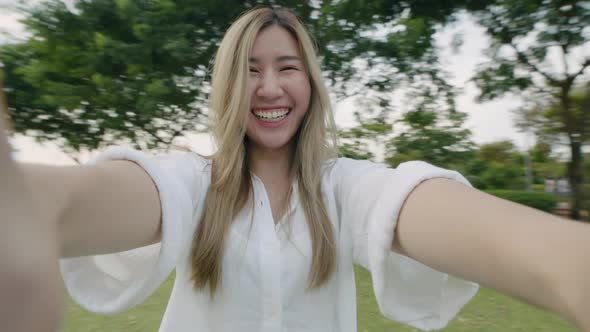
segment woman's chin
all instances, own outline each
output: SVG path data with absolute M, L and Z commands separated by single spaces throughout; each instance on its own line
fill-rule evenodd
M 278 133 L 273 134 L 275 135 L 269 135 L 257 136 L 251 137 L 249 134 L 249 138 L 250 144 L 254 147 L 258 149 L 269 150 L 279 150 L 284 149 L 288 147 L 294 135 L 277 135 Z

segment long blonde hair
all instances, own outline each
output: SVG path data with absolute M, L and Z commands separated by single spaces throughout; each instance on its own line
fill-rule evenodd
M 211 295 L 215 293 L 221 277 L 221 263 L 226 235 L 233 220 L 246 205 L 253 195 L 246 140 L 245 125 L 250 105 L 250 98 L 247 87 L 249 71 L 249 59 L 256 36 L 264 28 L 275 25 L 285 28 L 296 40 L 310 80 L 311 88 L 310 106 L 295 137 L 295 149 L 291 171 L 292 179 L 297 178 L 301 206 L 305 212 L 312 245 L 312 256 L 310 273 L 308 278 L 309 288 L 318 288 L 329 279 L 335 269 L 336 259 L 334 232 L 322 199 L 321 186 L 321 170 L 324 162 L 336 156 L 336 142 L 335 127 L 328 93 L 323 81 L 313 42 L 305 27 L 295 15 L 284 9 L 258 8 L 247 12 L 237 19 L 226 32 L 215 57 L 212 76 L 212 91 L 209 101 L 212 134 L 218 149 L 212 157 L 211 183 L 206 199 L 204 212 L 196 230 L 192 246 L 192 278 L 197 288 L 202 289 L 208 284 Z

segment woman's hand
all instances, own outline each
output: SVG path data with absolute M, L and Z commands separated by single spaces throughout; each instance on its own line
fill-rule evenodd
M 38 331 L 57 331 L 61 317 L 63 288 L 59 274 L 58 259 L 58 239 L 55 221 L 44 220 L 38 211 L 21 172 L 16 163 L 11 160 L 10 150 L 0 116 L 0 330 L 25 332 Z

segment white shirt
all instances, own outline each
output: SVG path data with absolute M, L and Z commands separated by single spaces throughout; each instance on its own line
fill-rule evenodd
M 419 161 L 403 163 L 396 170 L 377 163 L 340 158 L 325 166 L 321 183 L 324 202 L 334 229 L 337 249 L 337 268 L 329 282 L 320 289 L 306 291 L 310 263 L 311 245 L 304 213 L 300 207 L 296 185 L 291 200 L 291 211 L 275 226 L 268 198 L 263 183 L 253 175 L 254 211 L 249 204 L 235 220 L 228 235 L 222 265 L 221 287 L 212 301 L 207 290 L 196 290 L 191 280 L 190 253 L 192 239 L 198 222 L 203 212 L 204 202 L 210 182 L 210 162 L 194 154 L 176 154 L 154 158 L 132 149 L 117 147 L 100 154 L 93 162 L 121 159 L 132 160 L 145 169 L 158 188 L 162 209 L 162 244 L 114 254 L 63 259 L 60 263 L 66 285 L 73 299 L 86 309 L 97 313 L 114 314 L 141 303 L 176 269 L 176 279 L 159 332 L 270 331 L 356 332 L 356 299 L 353 263 L 361 264 L 371 272 L 376 299 L 383 314 L 389 318 L 425 330 L 443 328 L 477 292 L 478 285 L 434 270 L 390 250 L 394 235 L 394 228 L 402 205 L 413 188 L 428 178 L 445 177 L 469 184 L 458 172 L 446 170 Z

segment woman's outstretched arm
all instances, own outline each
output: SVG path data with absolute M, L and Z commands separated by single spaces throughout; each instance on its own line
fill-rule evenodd
M 590 300 L 590 225 L 570 221 L 530 208 L 497 198 L 448 179 L 432 179 L 424 182 L 416 188 L 406 201 L 399 217 L 393 246 L 394 250 L 441 271 L 483 284 L 534 305 L 556 312 L 585 331 L 590 331 L 590 318 L 587 314 Z
M 22 172 L 10 158 L 10 148 L 4 136 L 4 128 L 0 116 L 0 330 L 22 332 L 57 331 L 61 315 L 62 289 L 57 260 L 58 254 L 57 231 L 54 224 L 45 222 L 34 205 L 31 193 L 26 186 Z
M 60 256 L 76 256 L 96 254 L 126 250 L 157 242 L 160 237 L 160 203 L 156 187 L 144 170 L 132 162 L 124 161 L 105 162 L 90 166 L 55 167 L 51 166 L 20 164 L 12 160 L 10 147 L 0 118 L 0 322 L 2 331 L 56 331 L 59 324 L 63 290 L 57 261 Z
M 149 175 L 139 166 L 132 162 L 121 160 L 104 162 L 93 165 L 63 166 L 52 166 L 29 164 L 19 164 L 32 195 L 47 222 L 55 223 L 59 234 L 60 254 L 63 257 L 82 256 L 109 253 L 127 250 L 158 242 L 160 238 L 160 222 L 161 216 L 158 192 Z

